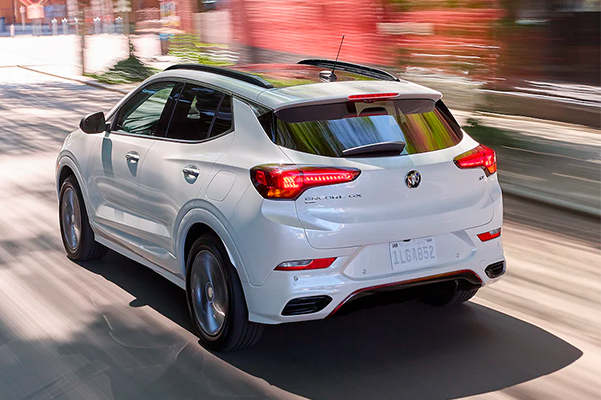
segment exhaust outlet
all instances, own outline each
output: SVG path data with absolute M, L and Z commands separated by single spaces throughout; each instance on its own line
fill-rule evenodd
M 485 270 L 486 275 L 490 278 L 493 279 L 501 276 L 506 272 L 505 261 L 501 261 L 489 265 Z

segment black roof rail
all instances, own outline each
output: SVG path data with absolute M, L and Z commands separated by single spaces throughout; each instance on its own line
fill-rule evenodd
M 273 88 L 273 85 L 261 77 L 256 75 L 221 67 L 198 64 L 175 64 L 165 69 L 165 71 L 178 69 L 193 70 L 212 73 L 236 79 L 262 87 L 268 89 Z
M 332 69 L 336 64 L 336 69 L 361 75 L 372 78 L 391 81 L 401 81 L 392 74 L 386 71 L 362 65 L 353 63 L 321 59 L 306 59 L 298 62 L 298 64 L 310 65 L 328 69 Z

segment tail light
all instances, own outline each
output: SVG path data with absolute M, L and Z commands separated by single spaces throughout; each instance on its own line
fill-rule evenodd
M 488 232 L 482 233 L 477 235 L 479 239 L 483 242 L 491 240 L 500 236 L 501 232 L 501 228 L 497 228 Z
M 304 260 L 300 260 L 283 262 L 278 265 L 275 270 L 285 271 L 298 270 L 305 270 L 324 269 L 329 267 L 336 259 L 335 257 L 333 258 L 312 259 Z
M 365 94 L 351 95 L 347 97 L 351 101 L 357 101 L 372 102 L 378 100 L 385 100 L 399 97 L 399 93 L 374 93 L 372 94 Z
M 361 171 L 354 168 L 329 167 L 272 164 L 257 166 L 251 169 L 251 179 L 258 192 L 264 197 L 270 199 L 297 199 L 303 192 L 312 187 L 322 186 L 350 182 L 356 179 L 359 175 Z
M 460 168 L 464 169 L 469 168 L 483 168 L 487 176 L 494 174 L 497 170 L 496 154 L 493 150 L 483 145 L 480 145 L 475 148 L 458 156 L 454 160 L 455 164 Z

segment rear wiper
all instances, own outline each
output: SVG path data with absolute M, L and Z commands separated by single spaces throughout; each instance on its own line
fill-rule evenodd
M 387 142 L 383 142 L 356 147 L 344 150 L 342 153 L 343 157 L 378 157 L 397 156 L 401 154 L 405 147 L 405 142 L 399 141 L 391 141 Z

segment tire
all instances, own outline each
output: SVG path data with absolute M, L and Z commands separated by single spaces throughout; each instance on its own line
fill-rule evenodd
M 433 295 L 427 295 L 421 298 L 422 301 L 430 305 L 439 307 L 457 305 L 466 302 L 476 295 L 478 289 L 463 290 L 459 289 L 451 292 Z
M 221 241 L 214 234 L 204 234 L 193 243 L 187 261 L 186 297 L 191 321 L 203 347 L 211 350 L 224 352 L 236 350 L 252 346 L 260 339 L 264 326 L 260 324 L 253 323 L 248 320 L 248 311 L 241 283 L 237 273 L 230 260 Z M 225 313 L 215 312 L 224 309 Z
M 59 197 L 59 221 L 62 241 L 68 258 L 78 261 L 86 261 L 102 258 L 106 253 L 108 249 L 94 240 L 94 234 L 90 226 L 83 198 L 75 176 L 72 175 L 67 177 L 61 186 Z

